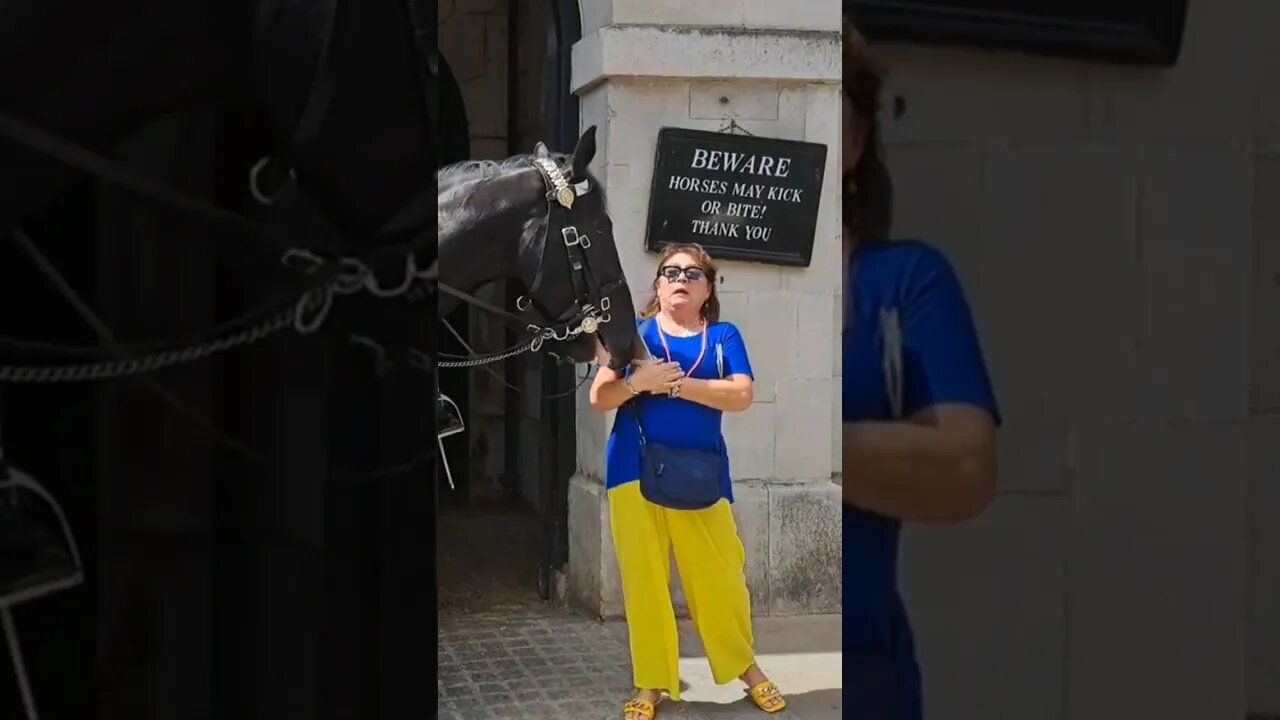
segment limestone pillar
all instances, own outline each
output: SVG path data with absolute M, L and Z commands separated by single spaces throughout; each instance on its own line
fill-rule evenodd
M 840 10 L 828 0 L 699 0 L 583 0 L 583 37 L 573 50 L 573 89 L 581 97 L 581 127 L 596 126 L 599 149 L 592 169 L 606 188 L 622 263 L 632 281 L 638 308 L 644 301 L 657 257 L 643 249 L 646 215 L 658 130 L 666 126 L 718 131 L 732 120 L 754 135 L 826 144 L 829 150 L 811 267 L 793 268 L 742 262 L 721 262 L 723 317 L 743 330 L 756 374 L 756 402 L 746 413 L 726 415 L 726 435 L 736 495 L 735 511 L 748 556 L 748 576 L 756 615 L 838 612 L 840 608 L 839 437 L 839 218 Z M 563 587 L 570 601 L 608 618 L 622 614 L 622 600 L 602 484 L 604 442 L 613 419 L 588 408 L 585 389 L 578 399 L 578 469 L 569 490 L 570 559 Z

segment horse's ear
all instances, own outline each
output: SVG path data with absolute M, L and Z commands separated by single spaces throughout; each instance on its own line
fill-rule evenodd
M 537 157 L 546 158 L 550 156 L 549 150 L 543 142 L 540 141 L 535 144 L 534 155 Z
M 596 152 L 596 144 L 595 137 L 596 127 L 591 125 L 583 134 L 579 140 L 572 154 L 572 169 L 574 178 L 582 178 L 586 177 L 588 167 Z

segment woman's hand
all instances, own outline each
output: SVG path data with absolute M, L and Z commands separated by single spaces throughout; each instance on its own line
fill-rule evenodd
M 656 360 L 637 361 L 630 375 L 630 385 L 639 392 L 658 393 L 667 393 L 672 388 L 679 385 L 684 376 L 679 363 Z

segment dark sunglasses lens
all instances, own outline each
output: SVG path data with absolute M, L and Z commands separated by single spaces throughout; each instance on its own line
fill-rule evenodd
M 695 267 L 684 268 L 677 266 L 665 266 L 659 270 L 660 276 L 672 282 L 679 280 L 682 274 L 690 281 L 699 281 L 705 278 L 706 274 L 701 268 Z

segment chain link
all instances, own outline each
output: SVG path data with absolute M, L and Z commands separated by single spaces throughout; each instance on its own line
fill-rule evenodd
M 477 367 L 501 361 L 516 356 L 532 349 L 533 342 L 530 342 L 506 352 L 497 355 L 484 357 L 479 357 L 468 360 L 458 361 L 441 361 L 436 364 L 442 368 L 468 368 Z
M 255 325 L 223 337 L 190 347 L 157 352 L 133 358 L 73 365 L 35 366 L 12 366 L 0 365 L 0 383 L 46 384 L 106 380 L 142 374 L 181 364 L 192 362 L 258 342 L 280 331 L 293 326 L 297 309 L 291 308 Z

